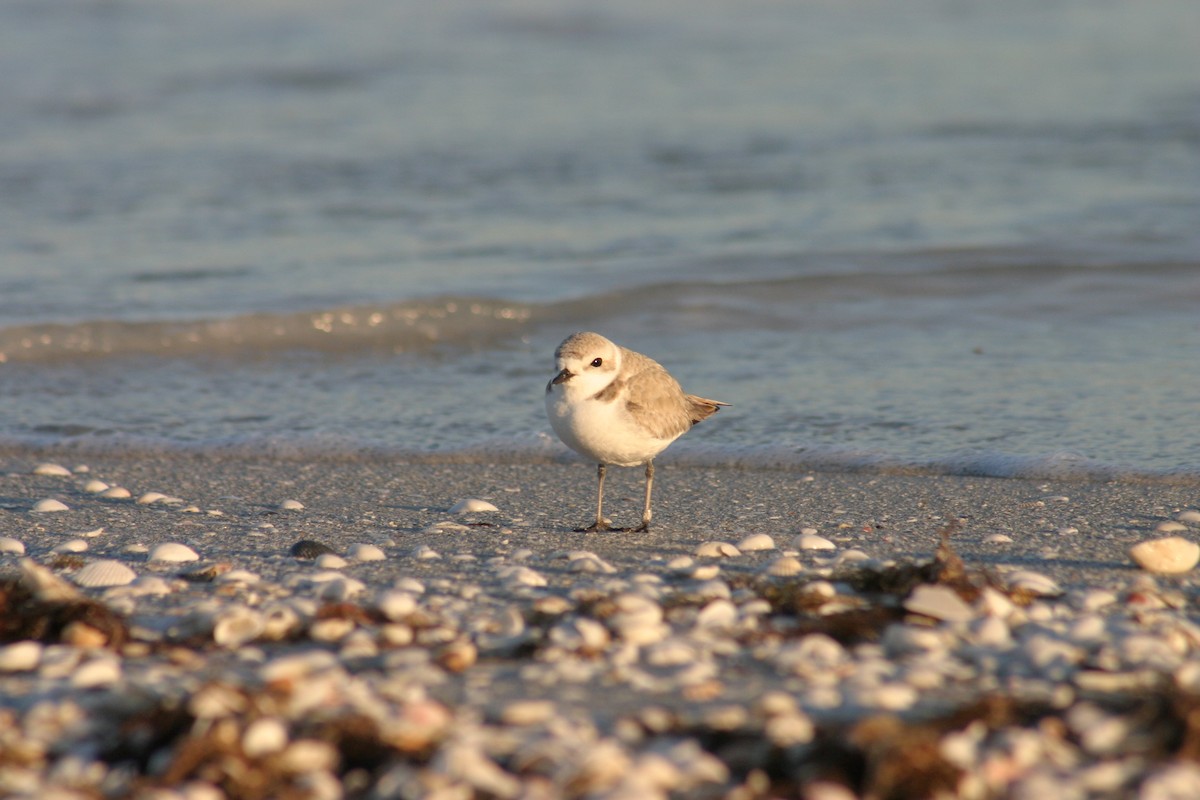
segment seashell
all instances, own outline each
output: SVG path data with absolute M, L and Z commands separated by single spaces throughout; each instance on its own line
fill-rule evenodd
M 165 494 L 158 492 L 147 492 L 140 496 L 136 501 L 137 504 L 144 505 L 149 505 L 168 499 Z
M 780 577 L 784 577 L 797 575 L 803 572 L 805 568 L 802 562 L 794 556 L 781 556 L 770 563 L 764 571 L 769 575 Z
M 427 560 L 440 559 L 442 556 L 427 545 L 420 545 L 412 551 L 412 557 L 419 560 Z
M 793 538 L 792 542 L 792 546 L 799 550 L 831 550 L 836 549 L 836 545 L 830 540 L 813 532 L 805 532 Z
M 460 673 L 468 669 L 475 664 L 478 656 L 478 651 L 475 645 L 468 639 L 457 639 L 439 647 L 435 655 L 435 662 L 448 672 Z
M 1041 573 L 1027 570 L 1019 570 L 1008 576 L 1008 587 L 1010 591 L 1021 591 L 1037 596 L 1057 596 L 1062 594 L 1062 590 L 1052 578 Z
M 690 573 L 690 577 L 695 580 L 702 581 L 706 581 L 714 579 L 720 574 L 721 570 L 720 566 L 716 564 L 706 564 L 695 567 Z
M 983 540 L 983 542 L 989 544 L 1003 544 L 1012 543 L 1012 537 L 1002 533 L 994 533 L 987 536 Z
M 26 552 L 25 546 L 21 541 L 11 537 L 5 536 L 0 536 L 0 553 L 8 553 L 22 555 Z
M 1189 509 L 1180 512 L 1176 515 L 1176 519 L 1180 522 L 1194 524 L 1200 523 L 1200 510 Z
M 35 670 L 41 662 L 44 646 L 40 642 L 32 640 L 24 640 L 0 647 L 0 673 L 25 672 Z
M 416 599 L 412 594 L 402 591 L 390 590 L 384 592 L 378 596 L 375 602 L 375 608 L 387 619 L 394 622 L 403 620 L 416 611 L 418 607 Z
M 101 535 L 105 532 L 105 528 L 103 526 L 98 528 L 86 531 L 79 532 L 75 535 L 82 537 L 93 538 Z
M 88 543 L 82 539 L 71 539 L 55 546 L 51 551 L 53 553 L 76 553 L 88 551 Z
M 951 622 L 967 622 L 975 617 L 974 611 L 954 590 L 947 586 L 927 584 L 920 584 L 914 588 L 902 605 L 907 611 L 940 620 Z
M 275 603 L 263 608 L 263 631 L 260 638 L 270 641 L 281 641 L 290 637 L 303 627 L 303 621 L 297 610 L 290 605 L 283 603 Z
M 199 555 L 187 545 L 175 542 L 165 542 L 157 545 L 149 551 L 148 561 L 154 561 L 180 563 L 199 560 Z
M 215 577 L 214 582 L 222 584 L 237 584 L 252 585 L 257 583 L 262 579 L 258 574 L 248 570 L 242 569 L 233 569 Z
M 314 559 L 323 554 L 334 553 L 333 549 L 323 543 L 313 540 L 299 540 L 291 548 L 289 552 L 295 558 L 308 560 Z
M 549 700 L 525 699 L 511 702 L 502 709 L 499 716 L 501 722 L 506 725 L 522 727 L 544 723 L 556 718 L 558 713 L 555 703 Z
M 84 491 L 94 494 L 99 494 L 111 488 L 109 484 L 97 479 L 92 479 L 85 484 Z
M 568 564 L 568 571 L 578 573 L 613 574 L 617 569 L 595 554 L 587 552 L 582 552 L 570 558 Z
M 121 662 L 118 658 L 111 656 L 103 656 L 93 658 L 77 666 L 70 676 L 70 684 L 76 688 L 95 688 L 112 685 L 120 681 L 122 674 Z
M 280 720 L 274 717 L 264 717 L 256 720 L 247 726 L 242 736 L 242 752 L 247 758 L 255 759 L 281 752 L 288 744 L 289 738 L 287 726 Z
M 547 579 L 535 570 L 522 565 L 511 565 L 500 570 L 498 574 L 502 581 L 510 588 L 523 586 L 536 587 L 543 587 L 547 585 Z
M 1159 539 L 1144 541 L 1130 548 L 1129 553 L 1132 559 L 1142 568 L 1150 572 L 1161 574 L 1177 574 L 1191 571 L 1200 560 L 1200 546 L 1182 537 L 1174 536 Z
M 47 462 L 37 465 L 32 474 L 46 476 L 70 477 L 72 474 L 69 470 L 59 464 Z
M 454 514 L 466 514 L 492 512 L 496 512 L 500 510 L 493 504 L 484 500 L 473 498 L 467 498 L 459 501 L 449 508 L 447 513 Z
M 32 511 L 36 513 L 48 513 L 68 511 L 69 507 L 57 499 L 51 498 L 47 498 L 38 501 L 32 508 Z
M 232 649 L 259 638 L 264 632 L 266 625 L 265 617 L 260 612 L 235 603 L 219 611 L 216 617 L 212 633 L 213 639 L 218 645 Z
M 749 535 L 742 539 L 736 546 L 742 552 L 749 552 L 771 550 L 776 548 L 775 542 L 771 536 L 765 533 L 758 533 Z
M 97 560 L 85 566 L 72 576 L 72 580 L 79 586 L 87 588 L 97 588 L 127 585 L 137 579 L 137 574 L 123 563 L 113 560 Z
M 740 550 L 731 543 L 720 541 L 711 541 L 700 544 L 693 555 L 700 557 L 713 558 L 724 557 L 735 557 L 741 555 Z
M 340 569 L 347 566 L 347 561 L 335 553 L 323 553 L 315 558 L 315 566 L 322 569 Z
M 667 569 L 677 573 L 688 573 L 694 565 L 694 560 L 691 556 L 681 555 L 670 559 L 666 564 Z
M 352 559 L 363 562 L 372 561 L 380 561 L 386 559 L 386 553 L 379 547 L 372 544 L 360 544 L 353 544 L 349 549 L 348 556 Z
M 232 569 L 232 565 L 228 562 L 217 562 L 201 567 L 197 568 L 178 574 L 178 577 L 191 582 L 210 582 L 222 575 L 227 573 Z
M 286 499 L 279 504 L 279 508 L 282 510 L 302 510 L 306 507 L 297 500 L 291 499 Z
M 1167 533 L 1172 533 L 1183 532 L 1188 530 L 1187 526 L 1178 521 L 1164 521 L 1156 524 L 1154 529 L 1156 532 Z
M 113 486 L 101 492 L 100 493 L 100 497 L 108 499 L 127 499 L 131 497 L 131 494 L 129 490 L 118 486 Z
M 437 522 L 423 529 L 421 533 L 428 534 L 434 534 L 458 532 L 468 532 L 472 529 L 468 526 L 446 520 Z
M 19 560 L 19 567 L 21 572 L 20 583 L 36 599 L 43 602 L 49 602 L 72 601 L 80 599 L 81 595 L 76 589 L 45 567 L 28 558 Z

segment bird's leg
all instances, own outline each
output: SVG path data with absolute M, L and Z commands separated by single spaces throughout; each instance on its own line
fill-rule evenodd
M 596 520 L 594 524 L 587 528 L 577 529 L 578 532 L 592 532 L 608 530 L 609 526 L 604 519 L 602 508 L 603 506 L 603 494 L 606 471 L 606 465 L 599 462 L 597 470 L 598 482 Z
M 654 473 L 654 469 L 653 460 L 647 461 L 645 472 L 646 482 L 644 506 L 641 525 L 635 530 L 639 532 L 648 531 L 652 517 L 651 506 L 651 497 Z

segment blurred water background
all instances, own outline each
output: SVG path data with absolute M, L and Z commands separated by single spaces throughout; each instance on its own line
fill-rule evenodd
M 742 0 L 436 2 L 276 0 L 13 0 L 0 6 L 0 445 L 60 448 L 220 448 L 355 456 L 525 460 L 563 457 L 544 419 L 541 400 L 556 343 L 573 330 L 592 329 L 661 360 L 690 391 L 734 403 L 672 448 L 671 457 L 692 463 L 917 469 L 985 475 L 1200 476 L 1200 5 L 1191 0 L 1122 2 L 925 0 Z

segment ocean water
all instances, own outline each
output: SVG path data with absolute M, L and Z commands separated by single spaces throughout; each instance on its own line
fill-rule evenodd
M 940 0 L 518 2 L 272 1 L 13 0 L 0 9 L 0 443 L 84 451 L 107 448 L 245 449 L 283 454 L 521 460 L 567 458 L 542 415 L 555 344 L 572 331 L 591 328 L 660 360 L 693 392 L 734 404 L 672 446 L 664 461 L 819 469 L 905 469 L 990 475 L 1200 478 L 1200 3 Z

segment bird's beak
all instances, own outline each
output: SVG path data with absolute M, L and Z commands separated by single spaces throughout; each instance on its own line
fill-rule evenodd
M 572 377 L 574 376 L 569 370 L 564 368 L 552 379 L 551 384 L 556 385 L 562 384 Z

